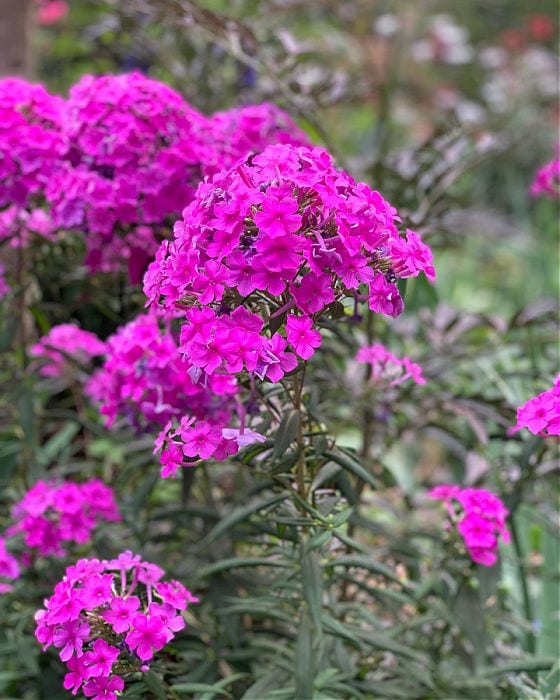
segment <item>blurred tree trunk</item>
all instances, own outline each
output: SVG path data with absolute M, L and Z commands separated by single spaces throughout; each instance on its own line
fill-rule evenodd
M 0 0 L 0 77 L 14 75 L 30 78 L 32 73 L 31 26 L 32 12 L 32 0 Z

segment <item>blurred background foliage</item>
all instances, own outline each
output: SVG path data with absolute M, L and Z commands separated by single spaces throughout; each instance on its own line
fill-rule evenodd
M 73 319 L 104 337 L 143 308 L 143 294 L 116 277 L 87 275 L 79 266 L 79 243 L 43 244 L 30 252 L 15 309 L 3 310 L 0 466 L 2 521 L 25 487 L 46 476 L 99 474 L 120 493 L 125 520 L 122 527 L 103 530 L 94 544 L 102 557 L 128 546 L 160 564 L 197 593 L 203 603 L 192 610 L 188 628 L 145 676 L 128 686 L 126 698 L 317 698 L 443 698 L 558 698 L 558 671 L 558 452 L 554 445 L 523 433 L 507 438 L 518 405 L 551 385 L 558 363 L 558 202 L 528 197 L 527 190 L 539 165 L 553 157 L 558 131 L 557 3 L 553 0 L 448 2 L 237 0 L 192 3 L 187 0 L 72 0 L 69 13 L 54 25 L 37 27 L 34 37 L 36 78 L 62 94 L 83 74 L 140 70 L 179 89 L 195 107 L 206 113 L 263 100 L 275 101 L 355 176 L 378 188 L 433 247 L 438 277 L 435 287 L 415 278 L 405 290 L 406 314 L 394 321 L 367 319 L 347 332 L 326 328 L 325 352 L 312 365 L 314 379 L 304 400 L 318 435 L 313 436 L 316 498 L 312 506 L 297 505 L 291 484 L 293 428 L 287 415 L 274 437 L 277 447 L 248 450 L 230 463 L 204 465 L 173 482 L 161 481 L 149 436 L 136 436 L 124 425 L 108 434 L 95 410 L 80 400 L 78 388 L 37 379 L 30 371 L 24 347 L 53 324 Z M 1 698 L 62 699 L 61 671 L 54 654 L 42 654 L 32 635 L 30 614 L 60 575 L 63 566 L 53 562 L 0 601 Z M 502 551 L 502 566 L 482 571 L 460 557 L 441 527 L 442 517 L 424 495 L 428 486 L 445 481 L 487 486 L 503 496 L 512 513 L 513 544 Z M 373 393 L 357 363 L 348 362 L 361 343 L 376 340 L 422 364 L 428 384 L 386 395 Z M 549 18 L 537 32 L 534 16 Z

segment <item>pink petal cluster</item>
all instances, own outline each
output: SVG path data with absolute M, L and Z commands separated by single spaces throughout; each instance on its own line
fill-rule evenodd
M 57 23 L 67 15 L 69 11 L 69 4 L 64 0 L 35 0 L 38 7 L 37 18 L 40 25 L 48 26 Z
M 524 405 L 517 409 L 517 423 L 509 432 L 514 433 L 523 428 L 527 428 L 531 433 L 546 436 L 560 436 L 560 375 L 551 389 L 547 390 L 528 400 Z
M 558 158 L 541 167 L 538 171 L 533 182 L 530 187 L 530 194 L 535 197 L 540 196 L 546 196 L 556 200 L 560 197 L 560 160 Z
M 44 601 L 44 606 L 36 614 L 36 636 L 44 651 L 53 645 L 59 650 L 59 656 L 69 669 L 64 679 L 64 687 L 75 695 L 81 690 L 86 697 L 115 700 L 125 686 L 124 676 L 135 672 L 148 670 L 150 660 L 186 625 L 182 613 L 190 603 L 199 602 L 179 581 L 161 582 L 164 571 L 156 565 L 142 560 L 139 556 L 126 551 L 113 560 L 83 559 L 67 569 L 64 578 L 55 587 L 53 595 Z
M 235 379 L 230 375 L 215 373 L 204 383 L 192 380 L 194 366 L 178 352 L 178 340 L 171 328 L 171 320 L 164 321 L 152 313 L 140 316 L 120 329 L 107 340 L 105 361 L 102 367 L 93 374 L 85 389 L 87 395 L 101 405 L 101 413 L 106 416 L 107 425 L 112 426 L 118 417 L 123 418 L 140 432 L 151 430 L 161 431 L 172 419 L 183 419 L 183 424 L 196 418 L 200 425 L 216 426 L 227 425 L 235 408 L 234 398 L 238 390 Z M 174 474 L 177 466 L 183 462 L 183 454 L 173 453 L 177 458 L 171 463 L 169 459 L 170 455 L 166 453 L 163 476 Z
M 207 119 L 189 105 L 179 94 L 167 86 L 137 73 L 123 75 L 85 76 L 71 88 L 64 110 L 62 128 L 64 138 L 68 146 L 61 166 L 50 180 L 47 194 L 55 224 L 64 229 L 77 229 L 85 233 L 87 250 L 86 265 L 92 271 L 112 271 L 123 256 L 134 254 L 139 226 L 152 228 L 152 236 L 191 199 L 201 177 L 201 163 L 206 149 L 200 134 L 206 127 Z M 128 242 L 123 248 L 117 233 Z M 145 249 L 145 241 L 139 248 Z
M 12 248 L 28 247 L 32 242 L 35 236 L 48 241 L 55 241 L 57 237 L 56 232 L 48 213 L 41 208 L 37 208 L 29 210 L 18 206 L 13 205 L 0 212 L 0 242 L 7 241 Z
M 429 492 L 429 496 L 434 499 L 443 500 L 451 520 L 456 526 L 463 539 L 468 552 L 473 561 L 484 566 L 491 566 L 497 561 L 498 537 L 505 543 L 510 542 L 510 534 L 506 527 L 505 522 L 508 512 L 501 500 L 494 494 L 484 489 L 462 488 L 456 485 L 441 485 L 434 488 Z
M 235 108 L 226 111 L 214 113 L 209 119 L 206 135 L 208 143 L 208 154 L 203 166 L 204 175 L 212 175 L 221 170 L 232 167 L 237 161 L 251 153 L 257 153 L 274 144 L 290 144 L 296 146 L 311 146 L 309 138 L 293 121 L 289 115 L 271 102 Z
M 425 384 L 426 381 L 422 374 L 422 368 L 417 364 L 413 362 L 406 356 L 401 359 L 392 354 L 382 343 L 376 343 L 369 346 L 365 346 L 359 349 L 355 359 L 359 362 L 363 362 L 369 364 L 371 371 L 371 381 L 378 383 L 387 383 L 391 386 L 395 386 L 400 384 L 409 379 L 420 385 Z
M 26 207 L 32 199 L 40 197 L 51 180 L 65 148 L 65 140 L 61 130 L 63 118 L 62 114 L 64 102 L 61 98 L 51 95 L 40 85 L 32 84 L 18 78 L 2 78 L 0 82 L 0 208 L 10 205 L 18 207 Z
M 26 547 L 37 552 L 41 556 L 64 556 L 68 544 L 73 543 L 82 544 L 90 541 L 94 530 L 100 522 L 118 522 L 121 518 L 112 489 L 97 479 L 92 479 L 79 483 L 67 481 L 61 483 L 39 481 L 26 493 L 22 500 L 12 506 L 12 518 L 14 522 L 5 533 L 7 537 L 22 537 Z
M 53 326 L 47 335 L 43 336 L 37 343 L 30 347 L 29 351 L 30 355 L 41 360 L 42 364 L 38 373 L 45 377 L 62 377 L 68 368 L 74 373 L 75 368 L 70 365 L 88 365 L 94 357 L 104 354 L 106 350 L 106 346 L 95 334 L 81 329 L 75 325 L 70 323 Z
M 371 310 L 395 316 L 402 312 L 403 304 L 396 285 L 397 277 L 415 276 L 422 272 L 434 279 L 431 251 L 414 232 L 408 231 L 405 239 L 398 234 L 396 212 L 378 193 L 335 168 L 326 150 L 273 144 L 257 155 L 252 155 L 201 184 L 192 203 L 183 211 L 183 220 L 176 223 L 173 242 L 164 242 L 145 276 L 144 289 L 152 305 L 161 301 L 167 313 L 183 312 L 180 349 L 194 369 L 192 377 L 205 382 L 219 372 L 275 382 L 296 369 L 300 360 L 309 360 L 321 343 L 319 319 L 340 313 L 340 302 L 349 298 L 356 303 L 367 302 Z M 179 439 L 189 442 L 193 457 L 219 442 L 218 428 L 188 424 Z M 239 437 L 242 441 L 246 423 L 242 421 Z

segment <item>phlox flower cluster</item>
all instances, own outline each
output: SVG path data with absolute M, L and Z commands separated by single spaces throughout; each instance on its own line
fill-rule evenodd
M 517 423 L 509 432 L 514 433 L 523 428 L 527 428 L 531 433 L 546 436 L 560 436 L 560 375 L 551 389 L 545 391 L 530 399 L 522 406 L 517 409 Z
M 234 398 L 238 389 L 234 378 L 230 375 L 216 373 L 209 377 L 205 384 L 192 380 L 192 365 L 179 354 L 177 337 L 170 328 L 170 320 L 164 321 L 152 313 L 139 316 L 121 328 L 107 340 L 106 357 L 103 366 L 93 374 L 85 389 L 87 395 L 101 406 L 100 411 L 106 417 L 107 425 L 112 426 L 117 418 L 123 418 L 138 431 L 154 430 L 159 433 L 173 418 L 181 419 L 183 424 L 196 418 L 200 425 L 219 426 L 228 423 L 235 405 Z M 164 464 L 163 477 L 175 472 L 170 463 L 167 469 Z M 175 455 L 182 461 L 182 455 Z
M 61 132 L 63 100 L 50 94 L 40 85 L 32 84 L 20 78 L 5 78 L 0 81 L 0 209 L 8 205 L 19 207 L 26 207 L 33 204 L 33 200 L 40 198 L 51 179 L 64 149 L 64 137 Z
M 206 118 L 189 105 L 179 94 L 167 86 L 137 73 L 123 75 L 85 76 L 71 88 L 65 105 L 62 129 L 67 148 L 63 161 L 49 183 L 47 194 L 55 224 L 64 229 L 77 229 L 85 233 L 87 250 L 86 265 L 92 271 L 112 271 L 123 254 L 133 255 L 139 226 L 159 227 L 178 212 L 191 199 L 201 177 L 201 163 L 205 149 L 200 134 L 207 124 Z M 124 250 L 114 232 L 128 239 Z M 151 250 L 146 259 L 154 256 Z
M 35 4 L 37 5 L 37 20 L 39 24 L 46 26 L 52 25 L 57 23 L 65 17 L 69 11 L 69 4 L 64 0 L 35 0 Z
M 255 379 L 277 382 L 298 367 L 299 361 L 309 360 L 322 342 L 318 322 L 324 316 L 340 314 L 340 302 L 349 298 L 354 305 L 366 301 L 372 311 L 397 316 L 404 307 L 395 282 L 400 277 L 411 277 L 423 272 L 431 279 L 435 278 L 431 252 L 415 232 L 408 231 L 405 239 L 399 235 L 395 210 L 378 193 L 335 168 L 326 150 L 273 144 L 256 156 L 251 156 L 201 184 L 192 203 L 183 211 L 183 220 L 176 223 L 173 242 L 164 242 L 145 276 L 144 289 L 151 304 L 160 301 L 169 313 L 184 312 L 179 348 L 193 368 L 191 376 L 202 382 L 217 373 L 246 374 L 252 383 Z M 217 428 L 188 426 L 179 437 L 196 453 L 195 445 L 221 444 Z M 243 420 L 238 438 L 246 434 Z
M 263 151 L 268 145 L 279 144 L 290 144 L 294 146 L 311 146 L 309 138 L 293 121 L 289 115 L 272 103 L 253 104 L 215 113 L 209 117 L 206 138 L 208 142 L 207 158 L 203 164 L 203 174 L 212 175 L 221 170 L 232 167 L 238 160 L 250 154 Z
M 397 357 L 392 353 L 381 343 L 376 343 L 369 346 L 365 346 L 360 348 L 356 356 L 356 361 L 367 363 L 371 369 L 371 381 L 377 383 L 387 383 L 391 386 L 396 386 L 409 379 L 420 385 L 425 384 L 426 381 L 422 373 L 422 368 L 417 364 L 413 362 L 406 356 L 401 359 Z
M 530 188 L 530 194 L 535 197 L 540 196 L 546 196 L 556 200 L 560 197 L 560 157 L 540 167 Z
M 186 624 L 181 612 L 198 600 L 178 581 L 161 581 L 164 571 L 155 564 L 143 561 L 139 556 L 126 551 L 113 560 L 83 559 L 66 569 L 65 577 L 55 586 L 53 595 L 44 601 L 44 606 L 36 614 L 36 637 L 45 650 L 53 645 L 58 649 L 60 659 L 66 664 L 68 671 L 64 679 L 64 687 L 75 695 L 81 689 L 84 696 L 99 700 L 115 700 L 125 686 L 125 677 L 133 672 L 149 670 L 149 664 L 155 653 L 163 648 Z
M 491 566 L 497 561 L 498 537 L 505 543 L 509 543 L 510 535 L 505 523 L 508 512 L 501 500 L 494 494 L 484 489 L 462 488 L 456 485 L 441 485 L 432 489 L 428 494 L 432 498 L 444 501 L 451 521 L 456 527 L 463 539 L 469 555 L 474 562 L 486 566 Z
M 102 522 L 118 522 L 121 518 L 112 489 L 97 479 L 92 479 L 79 483 L 66 481 L 62 483 L 38 481 L 12 509 L 13 524 L 6 530 L 5 538 L 21 537 L 26 548 L 40 556 L 63 556 L 70 543 L 83 544 L 91 540 L 94 529 Z
M 29 352 L 32 357 L 38 358 L 41 362 L 38 372 L 45 377 L 63 377 L 68 369 L 74 375 L 76 366 L 87 366 L 94 357 L 104 354 L 106 346 L 96 335 L 88 331 L 84 331 L 74 324 L 69 323 L 53 326 L 47 335 L 43 336 L 38 342 L 30 347 Z

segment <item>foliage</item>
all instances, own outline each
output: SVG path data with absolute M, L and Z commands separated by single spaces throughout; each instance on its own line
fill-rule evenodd
M 126 548 L 157 564 L 195 593 L 201 602 L 184 612 L 186 626 L 155 658 L 148 673 L 129 673 L 123 697 L 220 699 L 437 698 L 558 698 L 558 530 L 556 525 L 558 448 L 555 438 L 510 431 L 519 406 L 552 386 L 557 369 L 557 281 L 551 248 L 557 247 L 557 200 L 531 200 L 527 191 L 538 167 L 553 157 L 553 92 L 545 91 L 552 37 L 542 41 L 541 83 L 505 94 L 501 108 L 479 89 L 480 56 L 491 47 L 506 51 L 507 68 L 485 68 L 485 85 L 503 85 L 506 73 L 521 83 L 533 48 L 525 5 L 514 2 L 454 6 L 454 22 L 472 32 L 454 42 L 469 59 L 459 64 L 438 57 L 423 61 L 417 44 L 434 36 L 433 16 L 450 9 L 444 2 L 401 9 L 389 1 L 382 10 L 374 3 L 207 3 L 173 0 L 74 3 L 62 24 L 40 29 L 41 73 L 53 89 L 66 89 L 86 72 L 109 72 L 139 66 L 182 92 L 202 115 L 274 98 L 315 142 L 324 144 L 341 166 L 379 190 L 398 207 L 404 225 L 420 231 L 433 250 L 437 279 L 434 286 L 421 276 L 398 281 L 406 312 L 396 319 L 343 303 L 320 318 L 321 347 L 282 382 L 258 385 L 262 441 L 251 442 L 229 457 L 179 467 L 176 479 L 162 479 L 153 443 L 159 429 L 157 382 L 177 398 L 164 401 L 172 418 L 186 399 L 173 388 L 172 361 L 157 365 L 158 352 L 175 353 L 177 320 L 165 326 L 166 340 L 137 340 L 130 329 L 141 317 L 146 298 L 125 271 L 85 271 L 85 236 L 31 237 L 28 246 L 1 250 L 11 291 L 1 304 L 0 529 L 9 527 L 9 508 L 40 480 L 100 478 L 116 492 L 123 523 L 107 523 L 64 559 L 38 557 L 0 600 L 0 696 L 7 698 L 64 698 L 62 665 L 52 648 L 44 655 L 34 637 L 33 616 L 70 564 L 83 557 L 115 558 Z M 492 566 L 475 565 L 456 530 L 446 528 L 447 512 L 426 494 L 442 482 L 490 490 L 504 500 L 512 543 L 500 546 L 499 562 Z M 95 400 L 113 400 L 112 428 L 84 393 L 84 382 L 100 364 L 63 349 L 56 357 L 63 371 L 44 375 L 29 349 L 55 325 L 74 322 L 108 342 L 115 369 L 111 393 L 98 383 Z M 377 343 L 421 366 L 425 384 L 377 377 L 371 364 L 360 362 L 359 350 Z M 138 346 L 157 381 L 148 386 L 137 364 L 129 375 L 116 374 Z M 523 27 L 524 48 L 508 49 L 500 32 Z M 441 85 L 452 85 L 455 98 L 442 108 Z M 150 403 L 149 415 L 134 403 L 135 390 Z M 171 241 L 171 221 L 165 221 L 156 235 Z M 254 391 L 246 375 L 239 375 L 240 391 Z

